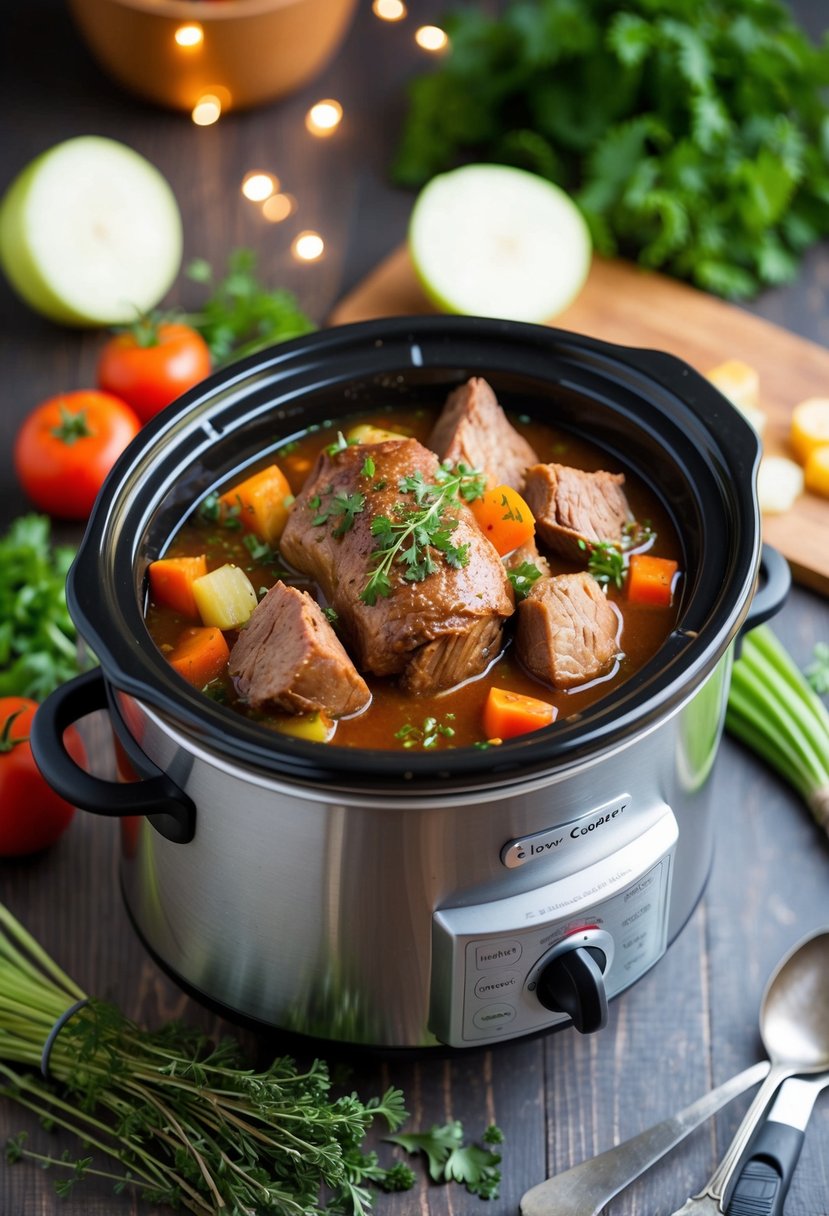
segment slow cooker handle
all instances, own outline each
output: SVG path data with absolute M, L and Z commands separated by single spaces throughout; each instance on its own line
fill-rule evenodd
M 763 543 L 761 552 L 760 575 L 758 586 L 740 631 L 740 637 L 758 625 L 766 621 L 778 613 L 783 606 L 791 588 L 791 572 L 787 561 L 784 556 L 771 546 Z
M 173 843 L 189 843 L 195 836 L 195 804 L 166 774 L 154 767 L 145 756 L 141 767 L 152 774 L 145 779 L 126 783 L 115 782 L 93 776 L 77 765 L 67 750 L 64 741 L 64 731 L 83 717 L 95 711 L 109 708 L 106 684 L 102 670 L 95 669 L 72 679 L 50 694 L 37 710 L 30 732 L 30 743 L 35 762 L 49 785 L 71 804 L 96 814 L 112 817 L 145 816 L 160 834 Z

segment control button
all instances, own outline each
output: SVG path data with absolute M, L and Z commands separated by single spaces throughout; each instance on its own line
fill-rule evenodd
M 519 978 L 516 972 L 504 971 L 506 972 L 494 972 L 480 978 L 475 985 L 474 992 L 476 997 L 490 999 L 509 994 L 519 989 Z
M 607 959 L 603 951 L 596 947 L 578 946 L 555 955 L 543 968 L 538 977 L 536 995 L 543 1006 L 553 1012 L 564 1012 L 570 1016 L 576 1029 L 583 1033 L 589 1033 L 602 1028 L 607 1022 L 607 1000 L 603 972 Z
M 514 964 L 520 959 L 522 952 L 522 946 L 518 940 L 508 939 L 510 940 L 495 941 L 477 945 L 475 949 L 476 966 L 479 971 L 485 971 L 499 969 Z
M 508 1025 L 517 1017 L 517 1011 L 513 1006 L 503 1003 L 494 1003 L 483 1007 L 476 1012 L 472 1019 L 473 1024 L 477 1029 L 497 1033 L 501 1027 Z

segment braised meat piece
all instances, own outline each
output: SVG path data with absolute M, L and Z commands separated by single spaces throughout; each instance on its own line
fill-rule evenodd
M 524 600 L 519 604 L 516 642 L 519 658 L 530 673 L 540 680 L 559 689 L 573 688 L 607 672 L 618 653 L 619 617 L 593 576 L 584 572 L 539 579 Z
M 240 696 L 254 709 L 283 711 L 292 714 L 321 710 L 334 718 L 355 713 L 369 704 L 371 694 L 316 602 L 308 593 L 289 586 L 280 581 L 271 588 L 255 609 L 247 625 L 241 632 L 230 654 L 229 670 Z
M 528 469 L 523 494 L 536 520 L 536 530 L 540 540 L 550 548 L 570 560 L 585 561 L 591 547 L 598 542 L 621 543 L 625 526 L 632 522 L 633 518 L 624 490 L 624 475 L 601 471 L 591 472 L 551 463 L 537 464 Z
M 486 473 L 489 485 L 508 485 L 517 490 L 522 489 L 526 469 L 539 461 L 532 447 L 510 424 L 492 389 L 484 379 L 473 377 L 450 394 L 426 444 L 443 460 L 449 460 L 453 466 L 463 462 L 467 467 Z
M 513 612 L 513 599 L 506 572 L 493 546 L 482 536 L 466 504 L 439 499 L 433 488 L 441 472 L 437 457 L 413 439 L 347 447 L 333 455 L 323 452 L 292 508 L 280 545 L 286 561 L 318 582 L 338 616 L 343 636 L 360 669 L 382 676 L 400 676 L 403 686 L 423 695 L 445 689 L 483 671 L 500 648 L 502 623 Z M 435 506 L 429 518 L 442 524 L 434 546 L 424 532 L 410 533 L 388 567 L 387 594 L 370 595 L 367 585 L 378 566 L 380 549 L 392 547 L 399 534 L 387 530 L 407 526 L 428 511 L 430 502 Z

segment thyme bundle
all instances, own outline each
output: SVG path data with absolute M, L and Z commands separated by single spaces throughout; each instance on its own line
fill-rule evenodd
M 155 1032 L 142 1031 L 113 1006 L 89 999 L 0 903 L 0 1094 L 39 1116 L 46 1125 L 73 1133 L 83 1145 L 82 1157 L 64 1151 L 58 1158 L 30 1149 L 23 1135 L 12 1139 L 5 1150 L 10 1162 L 24 1158 L 62 1170 L 56 1189 L 64 1195 L 85 1175 L 109 1179 L 117 1191 L 134 1188 L 148 1201 L 180 1207 L 201 1216 L 225 1213 L 229 1216 L 308 1216 L 319 1211 L 321 1190 L 329 1194 L 326 1211 L 360 1216 L 372 1205 L 367 1183 L 389 1190 L 408 1189 L 415 1179 L 407 1165 L 379 1166 L 376 1153 L 362 1151 L 367 1130 L 378 1117 L 395 1131 L 407 1117 L 400 1090 L 389 1088 L 383 1096 L 363 1102 L 354 1094 L 332 1099 L 327 1066 L 317 1059 L 302 1073 L 290 1058 L 278 1058 L 264 1072 L 243 1068 L 235 1041 L 228 1040 L 213 1048 L 200 1033 L 174 1022 Z M 60 1087 L 34 1075 L 50 1033 L 69 1007 L 87 1001 L 58 1031 L 48 1058 L 48 1074 Z

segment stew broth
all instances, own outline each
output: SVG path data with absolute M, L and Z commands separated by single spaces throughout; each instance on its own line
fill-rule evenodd
M 623 621 L 619 646 L 624 655 L 609 674 L 572 690 L 559 691 L 532 678 L 522 667 L 515 654 L 509 621 L 504 633 L 508 643 L 484 673 L 455 688 L 432 696 L 413 696 L 402 691 L 394 681 L 363 673 L 373 695 L 369 707 L 357 715 L 339 720 L 330 742 L 348 748 L 419 749 L 425 742 L 436 749 L 487 744 L 482 725 L 483 706 L 492 685 L 545 701 L 556 706 L 559 719 L 577 714 L 619 685 L 653 656 L 674 627 L 677 613 L 676 596 L 670 608 L 633 604 L 611 583 L 607 589 L 608 598 L 617 605 Z M 510 423 L 536 448 L 540 461 L 564 464 L 590 471 L 601 469 L 625 473 L 625 492 L 636 520 L 649 525 L 653 532 L 652 552 L 682 564 L 682 551 L 677 533 L 658 497 L 631 470 L 621 468 L 598 447 L 547 424 L 511 414 Z M 164 557 L 206 555 L 208 571 L 232 561 L 246 572 L 260 596 L 278 579 L 309 591 L 325 605 L 317 587 L 302 575 L 290 570 L 279 556 L 261 555 L 240 528 L 204 519 L 196 510 L 171 540 Z M 283 471 L 294 494 L 299 492 L 322 449 L 336 440 L 339 432 L 363 423 L 408 434 L 425 444 L 439 410 L 398 408 L 392 412 L 360 413 L 313 430 L 267 454 L 261 465 L 274 463 Z M 145 618 L 150 634 L 163 652 L 169 653 L 193 621 L 148 599 Z M 226 673 L 206 687 L 205 693 L 275 731 L 286 721 L 285 715 L 254 713 L 237 695 L 232 681 Z M 553 574 L 571 573 L 584 568 L 545 551 Z M 222 493 L 256 470 L 250 467 L 222 487 Z M 227 634 L 231 646 L 235 635 Z

